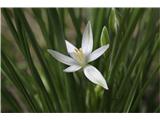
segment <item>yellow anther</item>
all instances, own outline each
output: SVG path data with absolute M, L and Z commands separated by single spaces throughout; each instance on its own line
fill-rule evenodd
M 79 48 L 79 50 L 82 54 L 83 53 L 82 48 Z
M 80 51 L 76 48 L 75 47 L 75 52 L 78 53 Z
M 77 61 L 80 65 L 84 65 L 85 63 L 85 57 L 83 53 L 82 48 L 78 49 L 75 49 L 75 50 L 74 54 Z

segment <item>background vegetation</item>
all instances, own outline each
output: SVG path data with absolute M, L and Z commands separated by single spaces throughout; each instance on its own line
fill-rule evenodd
M 2 8 L 2 24 L 1 43 L 2 47 L 1 52 L 1 70 L 2 74 L 1 78 L 2 112 L 160 112 L 160 69 L 160 9 L 136 9 L 128 8 L 122 9 L 98 8 L 90 9 L 80 8 L 72 9 L 74 8 L 42 9 L 38 8 L 30 9 L 8 9 Z M 109 43 L 110 47 L 103 57 L 92 63 L 100 70 L 109 86 L 109 90 L 106 90 L 89 82 L 81 72 L 71 73 L 64 73 L 62 68 L 67 67 L 54 59 L 46 52 L 48 48 L 56 50 L 66 54 L 66 48 L 64 40 L 66 39 L 73 43 L 78 47 L 80 47 L 82 35 L 85 26 L 89 20 L 91 21 L 94 38 L 94 50 L 102 45 Z

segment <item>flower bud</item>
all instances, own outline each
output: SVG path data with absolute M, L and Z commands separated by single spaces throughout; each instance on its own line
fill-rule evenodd
M 114 8 L 112 8 L 110 13 L 109 20 L 109 27 L 116 35 L 118 31 L 119 22 L 117 18 L 116 11 Z

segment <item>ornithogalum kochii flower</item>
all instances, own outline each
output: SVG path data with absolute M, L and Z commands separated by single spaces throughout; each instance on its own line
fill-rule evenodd
M 83 71 L 86 77 L 92 82 L 98 85 L 104 87 L 102 88 L 108 89 L 108 87 L 106 81 L 100 72 L 93 66 L 88 64 L 88 63 L 93 61 L 100 57 L 109 47 L 109 44 L 103 46 L 99 48 L 92 52 L 93 48 L 93 37 L 92 33 L 91 24 L 89 21 L 88 23 L 83 34 L 81 47 L 82 48 L 78 49 L 72 44 L 66 40 L 65 42 L 67 47 L 67 51 L 70 56 L 71 57 L 62 54 L 54 50 L 48 49 L 48 52 L 57 60 L 67 65 L 69 65 L 70 66 L 63 71 L 66 72 L 75 72 L 81 69 L 83 69 Z

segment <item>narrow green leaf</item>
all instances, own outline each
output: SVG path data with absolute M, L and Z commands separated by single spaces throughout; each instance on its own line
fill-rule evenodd
M 53 110 L 53 106 L 51 100 L 51 99 L 44 85 L 38 72 L 33 62 L 30 52 L 29 47 L 27 41 L 26 34 L 24 28 L 22 26 L 23 22 L 21 20 L 21 15 L 19 13 L 18 9 L 14 9 L 14 12 L 16 17 L 17 27 L 20 34 L 19 34 L 21 38 L 20 40 L 21 40 L 24 51 L 24 53 L 23 53 L 27 61 L 30 68 L 35 79 L 36 81 L 37 79 L 37 86 L 38 84 L 42 93 L 45 97 L 44 100 L 46 101 L 44 107 L 44 108 L 47 107 L 49 111 L 52 111 Z
M 12 112 L 22 112 L 23 111 L 19 104 L 18 103 L 18 102 L 14 97 L 8 90 L 7 92 L 7 89 L 2 88 L 1 91 L 2 96 L 2 100 L 9 104 L 9 105 L 13 107 L 10 109 L 14 111 Z M 3 108 L 3 103 L 2 106 Z
M 38 107 L 35 103 L 34 99 L 32 97 L 34 96 L 30 96 L 26 89 L 25 88 L 25 87 L 21 80 L 22 79 L 19 74 L 17 70 L 16 70 L 14 66 L 6 56 L 4 52 L 2 50 L 2 67 L 3 65 L 2 70 L 3 68 L 6 73 L 9 79 L 13 81 L 12 82 L 16 85 L 19 90 L 20 91 L 21 91 L 26 99 L 26 101 L 30 106 L 30 107 L 33 111 L 33 112 L 37 111 L 41 112 L 40 111 Z
M 106 13 L 106 9 L 102 8 L 101 9 L 97 9 L 97 14 L 95 14 L 95 18 L 94 23 L 92 28 L 93 28 L 94 42 L 94 47 L 97 48 L 98 47 L 100 42 L 99 43 L 101 32 L 101 31 L 103 27 L 105 21 Z
M 80 38 L 82 37 L 81 30 L 80 32 L 81 27 L 78 19 L 75 14 L 75 10 L 73 8 L 69 8 L 68 10 L 70 15 L 75 28 L 77 35 L 78 35 L 77 38 Z M 76 42 L 78 47 L 82 46 L 81 45 L 81 43 L 79 39 L 77 39 L 77 41 Z
M 55 97 L 52 99 L 56 99 L 53 101 L 55 102 L 56 110 L 59 111 L 60 111 L 60 107 L 61 109 L 60 104 L 58 98 L 58 96 L 55 89 L 52 77 L 50 76 L 53 76 L 48 69 L 46 62 L 45 57 L 43 54 L 43 52 L 37 42 L 34 33 L 33 35 L 33 30 L 32 32 L 31 28 L 28 23 L 22 11 L 21 10 L 20 8 L 17 12 L 19 12 L 20 16 L 21 14 L 21 20 L 25 23 L 21 25 L 25 27 L 23 28 L 25 28 L 29 38 L 30 38 L 30 41 L 37 55 L 37 57 L 38 57 L 41 64 L 44 70 L 46 78 L 47 78 L 51 91 L 52 89 L 51 97 Z

